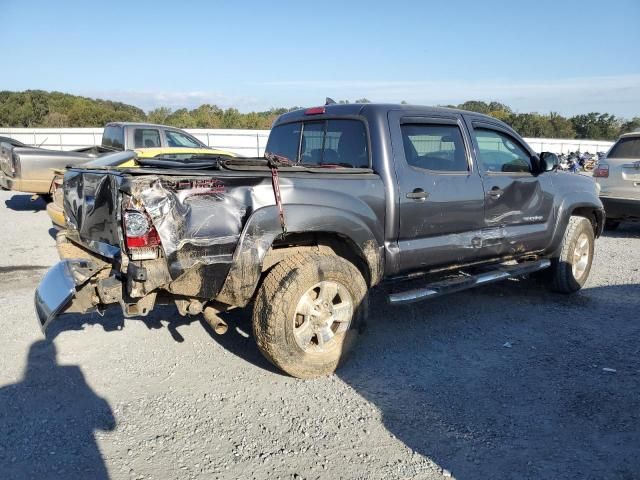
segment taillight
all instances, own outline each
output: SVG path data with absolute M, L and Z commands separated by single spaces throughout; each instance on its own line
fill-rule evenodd
M 19 155 L 14 151 L 15 152 L 12 152 L 11 160 L 12 158 L 11 167 L 11 172 L 14 176 L 18 174 L 19 168 Z
M 160 245 L 160 238 L 155 228 L 148 217 L 144 212 L 127 210 L 124 214 L 123 222 L 125 237 L 125 243 L 132 260 L 139 260 L 154 259 L 158 257 L 158 248 Z
M 596 169 L 594 169 L 593 173 L 593 177 L 609 178 L 609 165 L 607 164 L 599 164 Z
M 314 107 L 306 109 L 304 113 L 306 115 L 311 115 L 324 114 L 325 112 L 325 107 L 321 106 L 319 107 Z

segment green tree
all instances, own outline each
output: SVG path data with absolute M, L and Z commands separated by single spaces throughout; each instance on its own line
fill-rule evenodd
M 147 121 L 151 123 L 160 124 L 164 124 L 169 116 L 171 115 L 171 109 L 166 107 L 159 107 L 152 110 L 147 114 Z

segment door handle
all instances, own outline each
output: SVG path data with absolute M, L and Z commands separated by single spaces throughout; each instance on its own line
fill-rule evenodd
M 503 190 L 496 186 L 494 186 L 487 194 L 491 197 L 496 199 L 500 197 L 504 192 Z
M 415 188 L 413 191 L 406 194 L 406 198 L 411 199 L 418 201 L 423 201 L 430 195 L 421 188 Z

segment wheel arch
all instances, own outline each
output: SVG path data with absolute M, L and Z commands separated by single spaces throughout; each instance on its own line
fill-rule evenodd
M 383 275 L 383 249 L 376 236 L 365 220 L 351 212 L 328 207 L 312 207 L 305 205 L 285 205 L 285 218 L 286 232 L 283 232 L 277 209 L 273 206 L 263 208 L 253 213 L 245 225 L 233 257 L 233 262 L 223 286 L 216 298 L 217 301 L 236 306 L 245 306 L 250 302 L 264 273 L 288 256 L 307 250 L 331 253 L 344 258 L 354 264 L 362 274 L 369 287 L 378 284 Z M 309 208 L 313 208 L 313 215 L 309 214 Z

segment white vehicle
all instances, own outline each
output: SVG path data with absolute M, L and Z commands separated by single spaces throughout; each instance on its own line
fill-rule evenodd
M 611 148 L 605 157 L 599 163 L 592 175 L 600 186 L 600 198 L 605 208 L 606 218 L 605 229 L 616 229 L 623 220 L 640 220 L 640 130 L 622 135 Z

